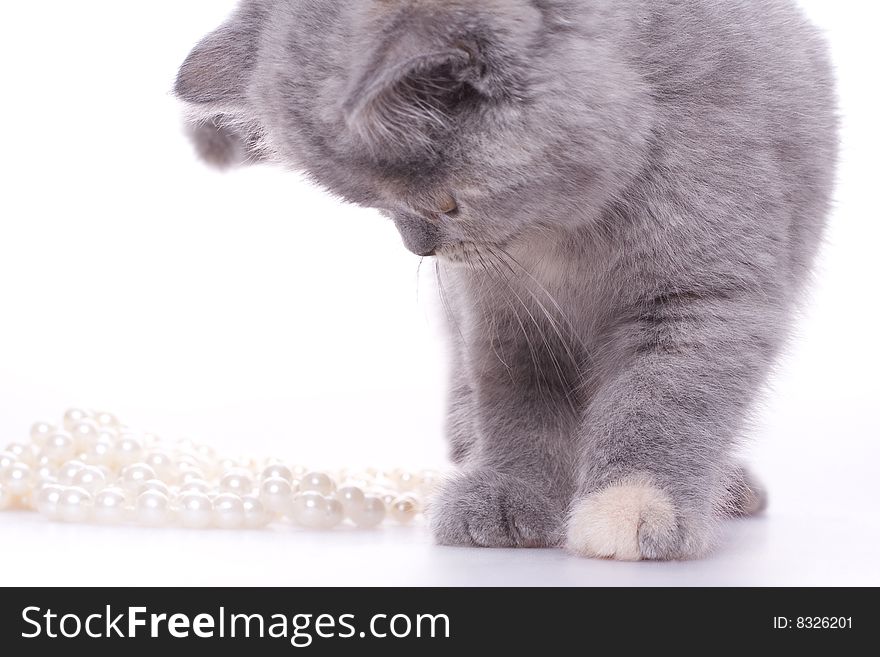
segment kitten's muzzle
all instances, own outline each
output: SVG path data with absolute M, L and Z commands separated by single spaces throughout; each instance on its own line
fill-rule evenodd
M 434 256 L 441 245 L 441 232 L 438 226 L 418 216 L 406 214 L 394 216 L 394 221 L 400 233 L 406 248 L 415 254 L 424 257 Z

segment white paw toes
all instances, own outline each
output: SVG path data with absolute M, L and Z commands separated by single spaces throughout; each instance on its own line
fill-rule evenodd
M 644 545 L 646 541 L 652 543 L 658 538 L 675 536 L 677 524 L 675 505 L 668 495 L 645 478 L 636 477 L 621 481 L 576 502 L 570 515 L 567 530 L 567 548 L 573 553 L 587 557 L 609 558 L 627 561 L 635 561 L 647 558 L 658 558 L 653 554 L 647 554 Z

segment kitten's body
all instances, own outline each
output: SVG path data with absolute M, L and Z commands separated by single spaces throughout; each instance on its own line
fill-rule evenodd
M 231 23 L 199 46 L 183 67 L 176 91 L 205 117 L 222 116 L 243 138 L 242 152 L 271 156 L 308 171 L 317 181 L 350 200 L 380 208 L 396 221 L 408 246 L 417 253 L 438 255 L 438 277 L 449 313 L 454 365 L 449 430 L 454 458 L 464 470 L 444 487 L 431 512 L 435 535 L 443 543 L 494 546 L 566 545 L 577 553 L 626 559 L 696 557 L 710 546 L 713 520 L 720 512 L 752 512 L 761 503 L 746 474 L 731 459 L 746 418 L 783 343 L 821 237 L 829 202 L 837 147 L 832 78 L 821 41 L 788 0 L 650 2 L 646 0 L 487 0 L 481 3 L 419 0 L 311 3 L 300 0 L 250 0 Z

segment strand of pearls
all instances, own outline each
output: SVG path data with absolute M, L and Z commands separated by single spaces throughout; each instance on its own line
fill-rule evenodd
M 112 413 L 68 409 L 59 427 L 42 421 L 33 425 L 28 442 L 10 444 L 0 455 L 0 510 L 34 510 L 52 520 L 77 523 L 92 522 L 113 524 L 132 523 L 153 527 L 180 526 L 189 528 L 258 529 L 273 523 L 289 522 L 304 528 L 327 530 L 347 523 L 366 530 L 380 525 L 387 519 L 403 525 L 413 522 L 423 509 L 423 501 L 438 481 L 439 474 L 433 471 L 411 472 L 400 470 L 385 472 L 373 469 L 357 472 L 319 472 L 273 460 L 267 461 L 220 459 L 210 447 L 186 441 L 164 442 L 152 434 L 137 434 L 124 425 Z

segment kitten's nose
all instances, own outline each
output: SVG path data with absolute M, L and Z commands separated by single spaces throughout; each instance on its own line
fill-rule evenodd
M 406 248 L 415 254 L 424 257 L 434 256 L 441 243 L 441 232 L 437 226 L 420 217 L 406 214 L 408 215 L 394 215 L 394 221 L 400 233 Z

